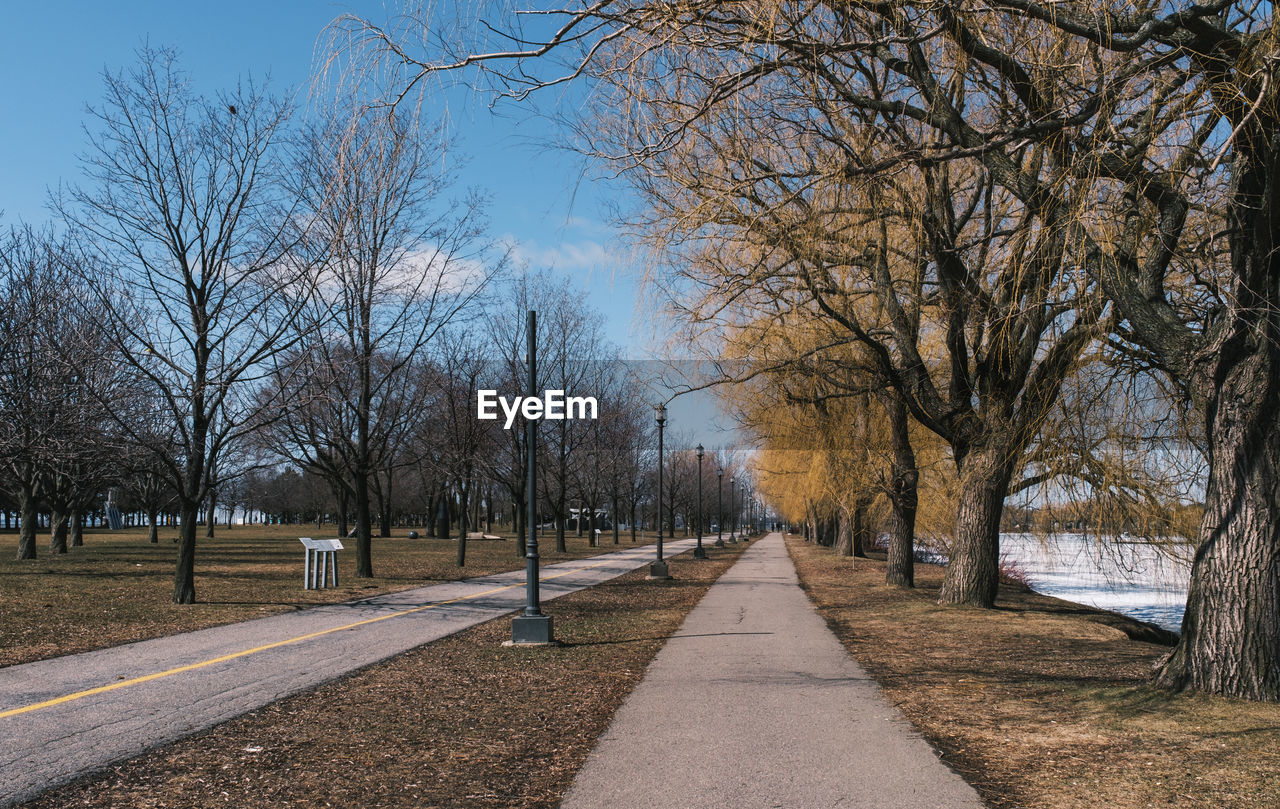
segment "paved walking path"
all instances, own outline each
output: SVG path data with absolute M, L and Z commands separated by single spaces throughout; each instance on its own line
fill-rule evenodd
M 523 570 L 390 594 L 0 669 L 0 808 L 30 798 L 51 787 L 166 742 L 206 728 L 396 654 L 520 608 L 525 604 Z M 543 567 L 541 593 L 543 601 L 609 580 L 649 563 L 655 554 L 651 545 Z M 668 556 L 691 549 L 694 539 L 667 542 Z
M 977 809 L 983 805 L 973 789 L 943 764 L 845 650 L 803 594 L 779 534 L 760 540 L 717 582 L 654 659 L 641 682 L 624 703 L 579 774 L 561 809 L 713 809 L 873 807 L 880 809 Z

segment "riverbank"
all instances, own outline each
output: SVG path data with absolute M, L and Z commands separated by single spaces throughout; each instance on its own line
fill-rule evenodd
M 1154 541 L 1069 532 L 1051 534 L 1005 533 L 1000 534 L 1001 558 L 1016 566 L 1032 588 L 1042 594 L 1097 608 L 1119 612 L 1175 632 L 1180 631 L 1194 548 L 1185 542 L 1170 540 Z
M 932 565 L 917 565 L 917 590 L 905 591 L 885 586 L 883 561 L 839 558 L 829 550 L 790 536 L 787 544 L 806 591 L 853 656 L 878 680 L 888 696 L 994 808 L 1034 806 L 1043 809 L 1134 809 L 1151 806 L 1197 809 L 1208 806 L 1265 809 L 1280 805 L 1280 706 L 1199 696 L 1174 695 L 1149 686 L 1151 670 L 1169 647 L 1137 638 L 1156 639 L 1138 623 L 1116 615 L 1015 588 L 1003 588 L 997 610 L 937 606 L 935 602 L 943 571 Z

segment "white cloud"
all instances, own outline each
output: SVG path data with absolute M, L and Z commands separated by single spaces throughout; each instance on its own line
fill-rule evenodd
M 546 268 L 558 271 L 586 270 L 611 270 L 619 264 L 619 256 L 610 252 L 605 246 L 594 240 L 575 242 L 562 242 L 555 246 L 542 246 L 535 242 L 519 242 L 512 238 L 514 244 L 513 257 L 518 264 L 526 264 L 532 269 Z

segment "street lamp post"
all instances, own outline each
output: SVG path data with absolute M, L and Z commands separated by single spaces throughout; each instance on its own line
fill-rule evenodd
M 745 482 L 740 484 L 738 504 L 738 509 L 739 519 L 745 519 L 747 504 L 746 500 L 747 496 L 747 487 Z M 744 542 L 748 540 L 748 534 L 742 529 L 749 527 L 744 524 L 740 527 L 739 534 Z
M 658 533 L 657 540 L 656 559 L 650 566 L 648 578 L 652 580 L 665 580 L 671 578 L 668 566 L 663 557 L 663 524 L 662 520 L 663 474 L 663 433 L 666 420 L 666 411 L 665 404 L 660 404 L 656 409 L 655 419 L 658 430 L 658 480 L 657 499 Z
M 736 481 L 736 477 L 731 476 L 730 481 L 730 505 L 729 514 L 732 520 L 729 541 L 736 544 L 737 540 L 736 536 L 738 525 L 735 507 Z
M 527 457 L 526 476 L 527 505 L 526 576 L 526 605 L 524 614 L 513 618 L 511 643 L 521 645 L 555 645 L 552 617 L 542 613 L 540 606 L 538 532 L 536 525 L 537 520 L 536 459 L 536 419 L 525 419 Z M 536 398 L 536 311 L 530 310 L 527 316 L 527 396 Z
M 725 543 L 722 535 L 723 521 L 724 515 L 722 499 L 723 468 L 721 465 L 717 470 L 717 539 L 715 543 L 715 547 L 725 547 Z
M 704 455 L 704 448 L 700 443 L 696 448 L 696 453 L 698 461 L 698 497 L 697 520 L 697 541 L 693 556 L 695 559 L 706 559 L 707 555 L 702 543 L 703 526 L 702 525 L 702 462 Z

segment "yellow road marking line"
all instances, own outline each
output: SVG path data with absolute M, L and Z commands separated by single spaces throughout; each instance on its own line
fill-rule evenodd
M 6 718 L 58 705 L 103 693 L 198 669 L 337 632 L 431 609 L 525 586 L 525 580 L 516 583 L 456 598 L 429 604 L 340 626 L 318 631 L 240 651 L 199 662 L 170 669 L 81 691 L 33 704 L 0 712 L 0 719 Z M 615 553 L 609 559 L 589 565 L 571 568 L 548 576 L 539 576 L 540 583 L 617 561 L 631 552 Z

